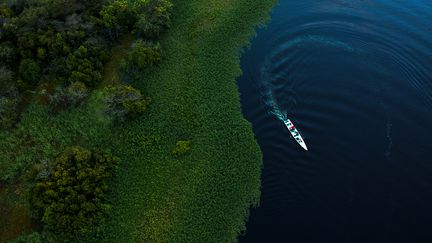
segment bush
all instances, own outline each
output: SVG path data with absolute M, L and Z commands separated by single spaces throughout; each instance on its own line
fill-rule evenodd
M 44 224 L 44 229 L 63 240 L 88 235 L 97 224 L 111 207 L 106 201 L 106 195 L 109 190 L 109 182 L 116 170 L 119 163 L 118 159 L 105 152 L 97 151 L 92 151 L 78 147 L 72 147 L 67 149 L 55 159 L 53 173 L 48 177 L 37 182 L 31 189 L 29 197 L 30 204 L 32 211 L 37 218 L 41 219 Z
M 148 67 L 157 64 L 161 60 L 160 45 L 145 41 L 141 40 L 137 40 L 132 46 L 128 53 L 126 57 L 121 63 L 121 71 L 127 74 L 133 74 L 137 72 L 141 71 Z
M 173 5 L 170 0 L 151 0 L 145 1 L 141 0 L 139 1 L 135 1 L 133 7 L 134 11 L 138 17 L 138 19 L 135 25 L 135 30 L 139 36 L 151 39 L 155 39 L 159 37 L 160 34 L 170 26 L 171 22 L 170 15 Z
M 112 47 L 125 33 L 133 32 L 144 38 L 154 40 L 170 25 L 170 14 L 172 7 L 170 0 L 95 0 L 91 1 L 71 0 L 46 0 L 42 1 L 16 0 L 3 2 L 0 0 L 0 26 L 2 26 L 0 33 L 0 66 L 5 65 L 17 74 L 15 81 L 20 90 L 32 89 L 40 82 L 53 81 L 64 85 L 78 81 L 85 83 L 87 87 L 95 87 L 102 81 L 103 66 L 106 62 Z M 132 56 L 130 60 L 132 69 L 142 67 L 155 63 L 160 59 L 159 48 L 147 48 L 138 55 Z
M 88 95 L 86 85 L 80 82 L 76 82 L 66 88 L 58 88 L 54 94 L 49 96 L 49 104 L 51 108 L 55 111 L 66 109 L 72 107 L 80 106 Z
M 71 84 L 78 81 L 83 83 L 90 87 L 93 87 L 97 85 L 101 82 L 103 78 L 101 72 L 103 66 L 101 62 L 94 58 L 93 59 L 94 54 L 89 47 L 81 46 L 80 47 L 73 52 L 74 53 L 69 54 L 66 60 L 66 66 L 70 74 L 68 80 Z
M 38 83 L 40 76 L 40 71 L 41 71 L 39 66 L 38 63 L 31 59 L 24 59 L 20 62 L 19 69 L 19 73 L 21 78 L 27 83 L 32 85 L 36 85 Z
M 136 18 L 129 7 L 128 0 L 116 0 L 105 6 L 100 12 L 101 19 L 103 27 L 104 27 L 106 32 L 111 39 L 115 39 L 119 37 L 122 32 L 126 31 L 128 27 L 132 26 L 136 22 Z
M 134 118 L 138 116 L 144 112 L 147 108 L 150 102 L 150 98 L 144 98 L 140 91 L 136 89 L 129 85 L 120 85 L 116 86 L 110 86 L 105 89 L 106 96 L 105 99 L 106 113 L 110 116 L 116 121 L 123 121 L 129 118 Z
M 191 142 L 188 140 L 179 140 L 181 141 L 177 141 L 176 145 L 172 153 L 175 155 L 182 155 L 187 153 L 188 152 L 189 152 L 191 146 Z

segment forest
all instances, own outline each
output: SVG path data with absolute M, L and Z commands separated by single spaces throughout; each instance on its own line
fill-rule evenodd
M 195 0 L 191 1 L 170 0 L 100 0 L 94 1 L 72 0 L 2 0 L 0 5 L 0 218 L 5 219 L 0 226 L 0 241 L 31 242 L 89 242 L 234 241 L 243 228 L 250 206 L 256 204 L 259 198 L 261 154 L 252 133 L 250 125 L 241 115 L 235 78 L 240 74 L 238 65 L 240 49 L 247 44 L 256 26 L 267 19 L 267 12 L 275 2 L 235 0 L 228 2 Z

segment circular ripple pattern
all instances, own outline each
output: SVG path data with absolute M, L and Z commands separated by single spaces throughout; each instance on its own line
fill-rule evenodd
M 253 123 L 254 131 L 264 155 L 264 166 L 262 176 L 262 195 L 260 207 L 252 211 L 244 237 L 240 237 L 240 242 L 333 242 L 432 242 L 432 27 L 432 2 L 428 0 L 399 1 L 381 0 L 346 1 L 342 0 L 304 1 L 281 0 L 273 12 L 270 25 L 259 31 L 251 46 L 242 56 L 243 76 L 238 79 L 244 116 Z M 310 150 L 306 153 L 297 145 L 282 122 L 272 114 L 276 109 L 286 113 L 302 133 Z

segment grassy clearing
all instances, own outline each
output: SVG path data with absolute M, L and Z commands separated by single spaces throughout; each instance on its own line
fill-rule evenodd
M 153 101 L 148 112 L 138 119 L 114 127 L 102 113 L 100 92 L 96 91 L 85 106 L 55 115 L 51 114 L 45 106 L 31 105 L 15 130 L 0 132 L 0 179 L 13 181 L 17 172 L 52 159 L 68 145 L 78 145 L 88 148 L 109 149 L 116 156 L 121 157 L 121 169 L 112 184 L 113 188 L 110 199 L 114 209 L 102 228 L 101 237 L 104 242 L 221 242 L 234 241 L 242 229 L 250 207 L 258 202 L 260 191 L 261 154 L 249 124 L 241 114 L 239 96 L 235 80 L 241 73 L 239 66 L 240 49 L 247 44 L 256 26 L 264 21 L 276 0 L 176 0 L 172 28 L 164 37 L 161 43 L 164 59 L 158 67 L 142 74 L 136 84 Z M 182 155 L 172 154 L 178 140 L 190 140 L 191 151 Z M 107 76 L 116 76 L 108 70 Z

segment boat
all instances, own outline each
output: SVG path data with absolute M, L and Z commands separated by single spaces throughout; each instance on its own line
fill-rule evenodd
M 308 149 L 304 140 L 299 132 L 291 121 L 291 120 L 287 118 L 284 122 L 289 131 L 294 138 L 297 142 L 304 150 L 308 151 Z

